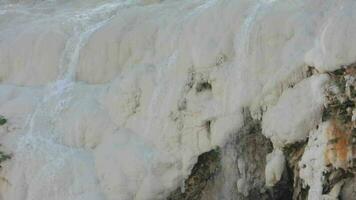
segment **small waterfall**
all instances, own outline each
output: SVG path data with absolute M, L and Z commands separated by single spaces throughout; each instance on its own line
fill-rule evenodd
M 220 189 L 220 193 L 214 199 L 229 200 L 239 199 L 238 195 L 243 195 L 247 192 L 244 185 L 248 184 L 242 181 L 247 177 L 240 177 L 246 175 L 238 171 L 249 166 L 244 166 L 248 163 L 245 161 L 238 155 L 239 149 L 244 148 L 237 144 L 239 139 L 241 135 L 246 134 L 246 127 L 250 127 L 252 119 L 249 112 L 249 109 L 242 109 L 242 114 L 244 117 L 244 124 L 240 131 L 231 135 L 229 141 L 222 150 L 222 173 L 221 171 L 222 180 L 218 180 L 222 185 Z M 241 27 L 240 32 L 236 35 L 235 40 L 236 64 L 243 68 L 248 66 L 248 61 L 250 46 L 250 40 L 252 29 L 253 29 L 257 19 L 261 14 L 264 11 L 270 7 L 276 0 L 260 0 L 247 11 L 248 15 L 245 19 Z M 231 91 L 229 88 L 234 86 L 229 81 L 226 87 L 226 91 Z M 229 99 L 225 99 L 224 105 L 228 105 Z
M 247 56 L 248 56 L 250 44 L 250 36 L 254 25 L 257 18 L 261 12 L 265 10 L 272 4 L 278 0 L 261 0 L 256 3 L 256 5 L 252 6 L 247 13 L 249 13 L 249 14 L 244 21 L 241 27 L 241 31 L 240 32 L 237 36 L 236 38 L 236 42 L 237 46 L 235 47 L 236 51 L 236 55 L 239 62 L 245 62 Z
M 83 48 L 91 35 L 115 16 L 120 7 L 129 5 L 127 1 L 113 1 L 108 3 L 105 3 L 92 9 L 87 9 L 72 13 L 61 13 L 58 17 L 66 23 L 73 25 L 72 33 L 65 46 L 59 68 L 60 73 L 57 80 L 47 86 L 43 90 L 43 95 L 36 107 L 34 112 L 28 117 L 25 127 L 26 133 L 20 138 L 14 153 L 16 159 L 23 161 L 15 163 L 31 163 L 31 158 L 37 158 L 46 159 L 45 165 L 33 172 L 26 172 L 26 177 L 29 176 L 29 180 L 19 180 L 22 181 L 32 181 L 31 185 L 41 185 L 46 186 L 41 188 L 45 194 L 47 190 L 56 191 L 56 185 L 55 178 L 58 177 L 58 172 L 65 166 L 72 163 L 67 163 L 69 158 L 78 154 L 86 154 L 85 150 L 76 149 L 62 145 L 57 140 L 61 137 L 54 132 L 54 125 L 59 115 L 67 106 L 71 100 L 71 91 L 75 85 L 75 75 L 81 49 Z M 36 193 L 27 192 L 26 197 L 27 200 L 37 200 Z M 74 193 L 70 187 L 66 199 L 70 200 L 74 197 Z M 73 170 L 80 170 L 74 166 Z M 52 200 L 58 198 L 51 196 Z M 14 166 L 20 168 L 23 166 Z M 37 181 L 39 183 L 32 183 Z
M 108 3 L 98 7 L 78 12 L 66 17 L 67 22 L 74 24 L 72 36 L 68 40 L 65 46 L 59 68 L 60 72 L 59 76 L 56 81 L 51 84 L 47 87 L 45 89 L 44 95 L 42 99 L 38 104 L 34 112 L 30 117 L 26 126 L 29 129 L 28 134 L 34 134 L 35 123 L 38 119 L 39 115 L 46 113 L 50 113 L 52 114 L 51 118 L 54 119 L 56 114 L 58 114 L 68 102 L 68 99 L 63 99 L 64 94 L 69 92 L 72 87 L 75 83 L 75 79 L 76 67 L 78 63 L 81 48 L 85 45 L 91 34 L 104 25 L 114 16 L 118 8 L 124 4 L 120 3 Z M 50 103 L 53 101 L 57 102 L 54 110 L 48 112 L 46 104 Z
M 249 109 L 245 108 L 243 111 L 244 120 L 243 127 L 241 127 L 239 131 L 231 136 L 228 142 L 222 150 L 221 164 L 222 168 L 215 184 L 220 192 L 213 199 L 231 200 L 248 199 L 265 199 L 266 197 L 270 198 L 271 194 L 265 186 L 264 177 L 265 176 L 264 169 L 266 164 L 265 159 L 267 154 L 272 151 L 273 147 L 270 141 L 262 135 L 261 121 L 252 119 Z
M 87 43 L 92 34 L 111 20 L 122 6 L 131 5 L 130 1 L 105 1 L 108 2 L 90 9 L 88 8 L 75 12 L 71 11 L 67 11 L 58 14 L 58 19 L 63 20 L 63 23 L 72 25 L 71 35 L 66 43 L 59 66 L 59 75 L 56 80 L 48 86 L 44 88 L 44 94 L 33 113 L 28 119 L 26 126 L 27 132 L 20 140 L 15 154 L 17 159 L 26 161 L 14 163 L 31 163 L 31 159 L 38 157 L 45 160 L 46 164 L 37 169 L 33 172 L 26 171 L 31 178 L 22 181 L 32 181 L 31 185 L 41 185 L 44 193 L 52 188 L 59 189 L 56 185 L 56 180 L 58 173 L 64 166 L 73 164 L 68 162 L 68 158 L 74 157 L 79 153 L 83 153 L 81 149 L 76 149 L 62 145 L 57 140 L 61 137 L 54 130 L 54 126 L 59 116 L 72 100 L 72 92 L 76 84 L 76 72 L 81 50 Z M 221 190 L 216 199 L 230 200 L 235 199 L 236 188 L 245 183 L 238 181 L 240 175 L 238 171 L 241 168 L 245 168 L 243 161 L 238 161 L 238 150 L 235 143 L 239 139 L 238 134 L 231 136 L 231 140 L 222 151 L 222 160 L 223 170 L 222 175 L 224 179 Z M 256 21 L 262 11 L 268 7 L 275 0 L 260 0 L 248 10 L 249 15 L 245 19 L 240 32 L 237 36 L 237 46 L 236 51 L 238 64 L 244 66 L 248 64 L 247 60 L 250 48 L 250 36 Z M 156 89 L 149 106 L 149 114 L 145 131 L 149 132 L 153 118 L 157 117 L 159 111 L 155 110 L 160 102 L 157 100 L 161 93 L 166 93 L 169 89 L 164 84 Z M 174 53 L 169 59 L 166 68 L 158 68 L 157 80 L 164 80 L 165 72 L 174 66 L 177 58 L 177 53 Z M 211 0 L 197 9 L 192 15 L 196 14 L 219 1 Z M 68 195 L 64 198 L 70 200 L 75 196 L 76 190 L 69 187 Z M 35 193 L 28 193 L 25 200 L 38 200 Z M 51 196 L 51 199 L 60 199 L 60 197 L 55 197 Z M 73 170 L 80 170 L 73 165 Z M 33 170 L 37 166 L 27 168 Z M 225 105 L 229 105 L 225 101 Z
M 63 107 L 65 101 L 61 101 L 62 96 L 74 85 L 76 69 L 79 59 L 80 51 L 91 35 L 93 33 L 108 22 L 115 14 L 120 7 L 127 5 L 128 4 L 121 1 L 115 1 L 112 3 L 107 3 L 95 8 L 68 14 L 65 13 L 58 17 L 62 19 L 67 23 L 73 24 L 73 30 L 69 39 L 67 40 L 59 66 L 60 73 L 56 81 L 50 84 L 45 89 L 45 94 L 39 103 L 35 111 L 31 116 L 27 124 L 30 133 L 33 134 L 34 122 L 41 109 L 45 107 L 45 104 L 52 100 L 58 101 L 56 112 L 60 111 L 59 107 Z

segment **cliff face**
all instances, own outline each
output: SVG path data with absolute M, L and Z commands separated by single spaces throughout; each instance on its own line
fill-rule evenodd
M 353 64 L 329 73 L 330 80 L 325 89 L 326 102 L 323 109 L 321 123 L 314 128 L 304 140 L 289 144 L 280 149 L 273 149 L 270 139 L 263 136 L 261 126 L 261 121 L 252 119 L 249 110 L 245 110 L 244 121 L 244 126 L 232 136 L 227 144 L 223 147 L 223 151 L 219 151 L 219 157 L 216 156 L 216 151 L 208 152 L 200 156 L 185 184 L 178 190 L 172 193 L 168 199 L 249 199 L 263 199 L 268 200 L 277 199 L 281 200 L 292 199 L 300 200 L 307 199 L 340 199 L 345 200 L 354 199 L 356 193 L 355 183 L 356 141 L 355 102 L 356 95 L 355 86 L 356 68 Z M 316 72 L 313 68 L 309 68 L 309 76 Z M 198 170 L 211 169 L 202 173 Z
M 313 0 L 166 0 L 2 0 L 0 4 L 0 115 L 7 119 L 0 126 L 1 157 L 0 182 L 0 200 L 83 200 L 220 199 L 353 199 L 355 191 L 355 95 L 356 25 L 355 0 Z

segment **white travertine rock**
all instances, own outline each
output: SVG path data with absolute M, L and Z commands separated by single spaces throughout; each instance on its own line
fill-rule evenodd
M 352 11 L 356 3 L 352 0 L 335 1 L 331 0 L 164 0 L 74 0 L 2 0 L 0 4 L 0 114 L 8 118 L 8 123 L 0 129 L 0 142 L 6 150 L 14 155 L 12 159 L 4 163 L 0 173 L 0 199 L 7 200 L 138 200 L 163 199 L 189 175 L 199 155 L 226 143 L 230 135 L 236 133 L 243 125 L 243 108 L 250 108 L 255 118 L 262 118 L 263 131 L 277 147 L 305 139 L 319 121 L 321 108 L 323 104 L 323 85 L 328 79 L 326 75 L 305 76 L 306 65 L 314 65 L 321 73 L 355 61 L 355 51 L 353 34 L 356 30 L 352 22 L 355 15 Z M 279 178 L 280 170 L 272 172 Z M 281 167 L 282 160 L 280 155 L 277 161 Z
M 305 182 L 305 185 L 309 185 L 310 187 L 308 195 L 308 200 L 318 199 L 322 199 L 323 185 L 322 187 L 323 181 L 323 172 L 326 171 L 325 163 L 325 157 L 326 147 L 328 142 L 326 132 L 328 125 L 327 123 L 322 123 L 319 128 L 311 131 L 308 142 L 301 160 L 298 164 L 300 169 L 299 173 L 299 177 Z
M 343 3 L 339 4 L 336 2 L 328 7 L 330 11 L 331 9 L 331 13 L 327 15 L 327 20 L 323 24 L 321 29 L 315 41 L 314 47 L 306 54 L 306 61 L 309 65 L 314 66 L 320 71 L 332 71 L 338 69 L 340 66 L 354 63 L 356 59 L 356 49 L 355 47 L 356 41 L 355 37 L 352 36 L 356 34 L 356 26 L 353 22 L 356 18 L 356 14 L 352 11 L 356 6 L 354 2 L 350 1 L 343 1 Z
M 285 168 L 285 159 L 284 155 L 282 151 L 278 149 L 275 149 L 272 153 L 268 154 L 266 159 L 267 161 L 266 167 L 265 169 L 266 181 L 266 185 L 268 186 L 272 186 L 276 184 L 281 178 L 284 170 Z
M 271 107 L 264 115 L 262 124 L 263 134 L 271 139 L 275 147 L 282 147 L 286 144 L 294 143 L 306 139 L 310 130 L 316 127 L 316 125 L 320 123 L 321 119 L 321 112 L 325 101 L 324 96 L 323 88 L 328 79 L 328 75 L 319 75 L 303 80 L 292 88 L 285 90 L 279 99 L 276 105 Z
M 49 22 L 53 24 L 48 24 L 48 22 L 38 23 L 40 24 L 32 23 L 9 28 L 0 33 L 0 80 L 6 83 L 21 85 L 33 85 L 46 84 L 50 81 L 54 81 L 57 77 L 59 72 L 58 66 L 60 65 L 61 55 L 64 49 L 67 36 L 62 29 L 54 24 L 59 22 Z

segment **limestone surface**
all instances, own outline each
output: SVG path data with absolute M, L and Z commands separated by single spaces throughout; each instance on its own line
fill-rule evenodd
M 329 72 L 356 61 L 356 11 L 356 1 L 350 0 L 109 0 L 0 0 L 0 115 L 7 119 L 7 123 L 0 127 L 1 150 L 13 156 L 0 165 L 0 200 L 151 200 L 164 199 L 183 184 L 201 155 L 214 149 L 221 148 L 245 125 L 244 110 L 248 107 L 253 118 L 261 121 L 263 134 L 272 141 L 275 149 L 267 163 L 266 176 L 270 185 L 278 181 L 282 175 L 285 163 L 284 156 L 280 150 L 287 145 L 315 137 L 317 141 L 309 141 L 302 162 L 308 163 L 301 176 L 319 197 L 322 185 L 318 179 L 324 163 L 309 163 L 323 148 L 317 148 L 317 154 L 312 154 L 316 145 L 324 139 L 316 134 L 323 131 L 316 128 L 321 122 L 323 105 L 325 104 L 324 90 L 330 78 Z M 237 168 L 248 168 L 250 164 L 242 161 Z M 243 188 L 245 182 L 240 181 L 236 188 Z M 229 200 L 229 190 L 222 190 L 226 195 Z M 309 73 L 312 67 L 315 73 Z

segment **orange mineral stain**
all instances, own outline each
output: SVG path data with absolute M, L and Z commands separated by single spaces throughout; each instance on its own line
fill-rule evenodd
M 338 167 L 346 169 L 348 167 L 348 163 L 349 153 L 352 153 L 351 149 L 353 149 L 349 147 L 349 139 L 351 135 L 351 132 L 343 129 L 339 124 L 339 123 L 334 120 L 332 120 L 329 125 L 329 126 L 326 131 L 328 141 L 325 156 L 326 160 L 326 164 L 330 164 L 335 167 L 338 168 Z

